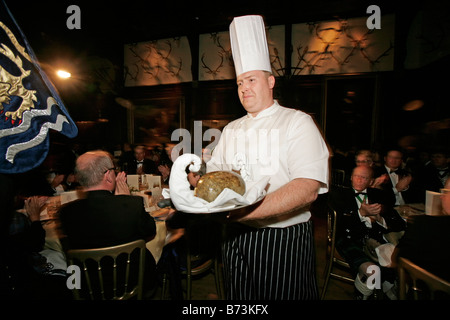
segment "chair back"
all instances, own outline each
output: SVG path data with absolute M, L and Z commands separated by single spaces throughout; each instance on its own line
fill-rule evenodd
M 425 299 L 424 295 L 419 296 L 419 292 L 427 289 L 429 296 L 429 300 L 435 300 L 438 292 L 446 294 L 446 299 L 450 298 L 450 283 L 439 277 L 422 268 L 405 258 L 399 256 L 398 263 L 399 289 L 399 296 L 400 300 L 407 300 L 407 285 L 413 292 L 413 300 Z M 421 282 L 426 288 L 420 286 Z
M 337 215 L 336 211 L 331 209 L 328 209 L 327 218 L 327 240 L 326 238 L 327 244 L 327 257 L 329 258 L 334 256 L 335 248 L 336 233 L 337 223 Z
M 338 187 L 340 187 L 344 186 L 345 176 L 345 171 L 340 169 L 332 169 L 331 172 L 331 178 L 330 185 Z
M 337 279 L 349 283 L 353 283 L 354 279 L 351 278 L 347 275 L 350 275 L 350 267 L 348 263 L 339 255 L 336 249 L 336 241 L 337 219 L 337 212 L 331 208 L 327 208 L 327 235 L 326 239 L 327 243 L 326 256 L 327 260 L 327 264 L 325 268 L 324 283 L 322 290 L 321 297 L 322 301 L 324 299 L 326 294 L 330 278 Z M 334 267 L 340 267 L 341 270 L 346 273 L 338 273 L 334 271 Z
M 80 266 L 82 279 L 80 289 L 73 288 L 73 295 L 75 300 L 126 300 L 136 296 L 138 300 L 142 300 L 144 277 L 145 255 L 146 246 L 144 240 L 136 240 L 131 242 L 119 245 L 109 247 L 90 249 L 76 249 L 68 250 L 66 254 L 70 265 L 76 265 Z

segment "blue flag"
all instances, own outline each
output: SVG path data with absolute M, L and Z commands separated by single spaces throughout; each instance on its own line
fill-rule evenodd
M 32 49 L 3 0 L 0 4 L 0 172 L 9 174 L 26 172 L 40 165 L 45 159 L 49 150 L 49 130 L 52 129 L 59 132 L 69 138 L 75 137 L 78 133 L 78 129 L 66 110 L 62 101 L 58 94 L 56 89 L 41 68 Z

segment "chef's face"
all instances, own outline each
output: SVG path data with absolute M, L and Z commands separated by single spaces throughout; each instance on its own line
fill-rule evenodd
M 275 82 L 274 76 L 267 72 L 259 70 L 251 71 L 242 74 L 237 77 L 238 92 L 239 98 L 244 108 L 250 115 L 255 116 L 260 112 L 273 104 L 273 89 Z

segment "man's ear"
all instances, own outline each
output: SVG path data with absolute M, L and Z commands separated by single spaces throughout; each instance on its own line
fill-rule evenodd
M 270 89 L 273 89 L 275 85 L 275 77 L 272 75 L 271 75 L 268 77 L 268 81 Z
M 112 179 L 114 178 L 112 178 L 110 173 L 108 169 L 108 173 L 107 171 L 104 176 L 105 181 L 110 182 L 112 182 Z

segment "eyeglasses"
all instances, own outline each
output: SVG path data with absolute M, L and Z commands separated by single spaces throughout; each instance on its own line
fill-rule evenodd
M 105 171 L 104 172 L 103 174 L 107 173 L 108 171 L 113 170 L 115 171 L 116 169 L 114 166 L 113 168 L 109 168 Z
M 367 181 L 371 179 L 368 177 L 366 177 L 358 175 L 352 175 L 352 177 L 361 179 Z

